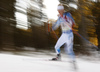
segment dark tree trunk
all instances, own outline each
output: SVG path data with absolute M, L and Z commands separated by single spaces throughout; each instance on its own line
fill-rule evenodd
M 14 31 L 15 27 L 14 29 L 15 23 L 15 22 L 10 19 L 14 19 L 13 20 L 15 19 L 14 14 L 14 4 L 15 0 L 1 0 L 0 3 L 0 42 L 1 48 L 5 48 L 10 47 L 10 49 L 13 45 L 14 47 Z

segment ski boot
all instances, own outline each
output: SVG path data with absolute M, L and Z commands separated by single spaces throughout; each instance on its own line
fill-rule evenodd
M 53 61 L 61 61 L 61 55 L 59 54 L 57 54 L 57 57 L 50 59 Z

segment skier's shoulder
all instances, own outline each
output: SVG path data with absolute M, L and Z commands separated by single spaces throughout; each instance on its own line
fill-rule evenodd
M 69 12 L 64 12 L 63 16 L 64 15 L 68 15 L 67 16 L 72 14 Z
M 75 23 L 75 22 L 70 12 L 68 12 L 70 11 L 66 12 L 65 11 L 64 16 L 66 16 L 71 19 L 72 19 L 73 22 Z

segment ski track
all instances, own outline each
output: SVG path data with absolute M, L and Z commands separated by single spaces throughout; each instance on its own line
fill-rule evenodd
M 0 54 L 0 72 L 100 72 L 100 64 L 99 60 L 98 62 L 92 62 L 87 60 L 83 60 L 78 58 L 76 59 L 77 63 L 75 64 L 77 64 L 77 68 L 79 69 L 75 70 L 72 68 L 72 64 L 69 62 L 67 58 L 63 58 L 63 60 L 61 61 L 48 61 L 47 59 L 51 58 L 50 56 L 46 56 L 46 57 L 45 59 L 45 55 L 41 55 L 41 58 L 35 56 L 35 57 L 22 56 L 5 54 Z

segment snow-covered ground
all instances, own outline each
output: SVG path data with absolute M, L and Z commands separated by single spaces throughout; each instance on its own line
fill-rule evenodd
M 29 56 L 17 55 L 2 53 L 0 53 L 0 72 L 100 72 L 100 61 L 87 60 L 77 57 L 76 59 L 77 63 L 76 63 L 78 68 L 77 70 L 73 70 L 70 61 L 69 63 L 69 59 L 64 55 L 62 55 L 62 61 L 46 61 L 46 59 L 49 59 L 55 56 L 53 55 L 43 54 L 40 52 L 36 52 L 33 56 Z

